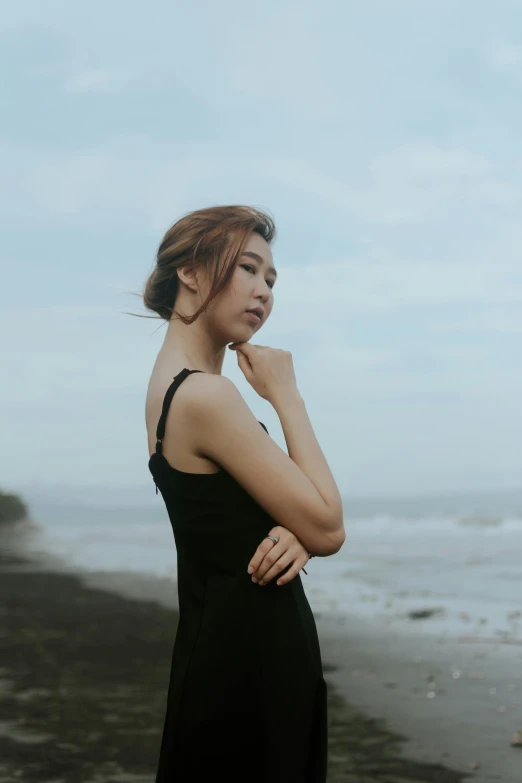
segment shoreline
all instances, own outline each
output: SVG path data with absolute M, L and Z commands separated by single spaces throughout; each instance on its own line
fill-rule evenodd
M 402 737 L 402 753 L 412 761 L 446 765 L 466 775 L 472 770 L 475 781 L 503 780 L 507 783 L 520 783 L 519 765 L 522 752 L 510 743 L 515 731 L 522 731 L 522 705 L 518 703 L 520 688 L 516 688 L 522 657 L 520 641 L 501 637 L 449 637 L 445 634 L 422 636 L 422 630 L 413 622 L 408 631 L 402 622 L 399 627 L 390 626 L 390 619 L 352 615 L 348 618 L 315 611 L 314 615 L 317 625 L 325 674 L 328 684 L 353 708 L 382 720 Z M 80 578 L 83 584 L 93 590 L 106 590 L 129 599 L 153 601 L 168 609 L 177 610 L 177 586 L 174 579 L 132 571 L 106 571 L 82 570 L 51 557 L 50 563 Z
M 83 572 L 51 558 L 23 554 L 23 535 L 17 545 L 3 546 L 0 561 L 0 591 L 4 599 L 3 665 L 0 683 L 3 695 L 0 710 L 0 772 L 2 779 L 32 783 L 59 780 L 68 783 L 131 783 L 153 783 L 166 703 L 172 649 L 177 622 L 175 581 L 127 573 Z M 342 696 L 347 676 L 341 637 L 327 633 L 328 618 L 317 618 L 328 697 L 329 744 L 328 783 L 459 783 L 471 776 L 478 780 L 477 772 L 452 769 L 445 763 L 404 756 L 408 736 L 389 727 L 389 722 L 355 706 Z M 2 533 L 2 544 L 10 538 Z

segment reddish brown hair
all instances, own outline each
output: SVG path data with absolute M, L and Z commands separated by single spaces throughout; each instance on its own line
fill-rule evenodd
M 214 206 L 187 213 L 167 230 L 157 250 L 155 267 L 146 282 L 143 294 L 143 300 L 146 308 L 158 314 L 160 318 L 170 322 L 173 312 L 185 324 L 193 323 L 209 304 L 228 284 L 232 276 L 236 260 L 241 256 L 252 232 L 256 232 L 270 244 L 276 236 L 274 220 L 269 214 L 249 206 Z M 201 266 L 209 276 L 211 283 L 207 299 L 191 317 L 173 310 L 179 287 L 177 269 L 189 265 L 193 270 Z M 158 316 L 140 316 L 156 318 Z

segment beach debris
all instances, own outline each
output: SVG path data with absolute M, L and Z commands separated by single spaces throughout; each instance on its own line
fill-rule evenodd
M 484 679 L 486 673 L 482 672 L 469 672 L 468 674 L 468 678 L 471 679 Z
M 428 691 L 426 694 L 426 698 L 435 698 L 437 694 L 436 693 L 435 691 Z
M 428 608 L 424 609 L 412 610 L 407 613 L 407 616 L 411 619 L 415 620 L 420 619 L 427 619 L 435 615 L 444 613 L 443 609 L 439 607 L 434 608 Z
M 461 675 L 461 671 L 459 670 L 453 670 L 452 673 L 452 678 L 455 679 L 459 679 Z
M 520 730 L 516 731 L 511 740 L 511 745 L 517 747 L 522 747 L 522 729 L 518 729 Z
M 471 761 L 473 762 L 468 762 L 467 766 L 471 769 L 479 769 L 480 767 L 480 763 L 475 761 Z
M 497 712 L 505 712 L 507 708 L 505 707 L 507 706 L 501 706 L 497 708 Z

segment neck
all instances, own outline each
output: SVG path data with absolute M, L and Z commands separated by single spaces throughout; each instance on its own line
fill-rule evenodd
M 225 338 L 219 334 L 211 334 L 207 327 L 206 313 L 202 313 L 193 324 L 187 325 L 175 317 L 169 322 L 161 352 L 171 366 L 181 364 L 188 369 L 197 369 L 212 374 L 221 375 L 226 346 Z

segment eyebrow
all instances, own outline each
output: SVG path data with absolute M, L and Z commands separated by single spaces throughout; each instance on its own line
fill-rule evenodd
M 256 260 L 262 264 L 265 260 L 258 254 L 252 251 L 244 251 L 242 255 L 250 257 Z M 277 279 L 277 270 L 272 266 L 267 267 L 267 272 L 273 274 Z

